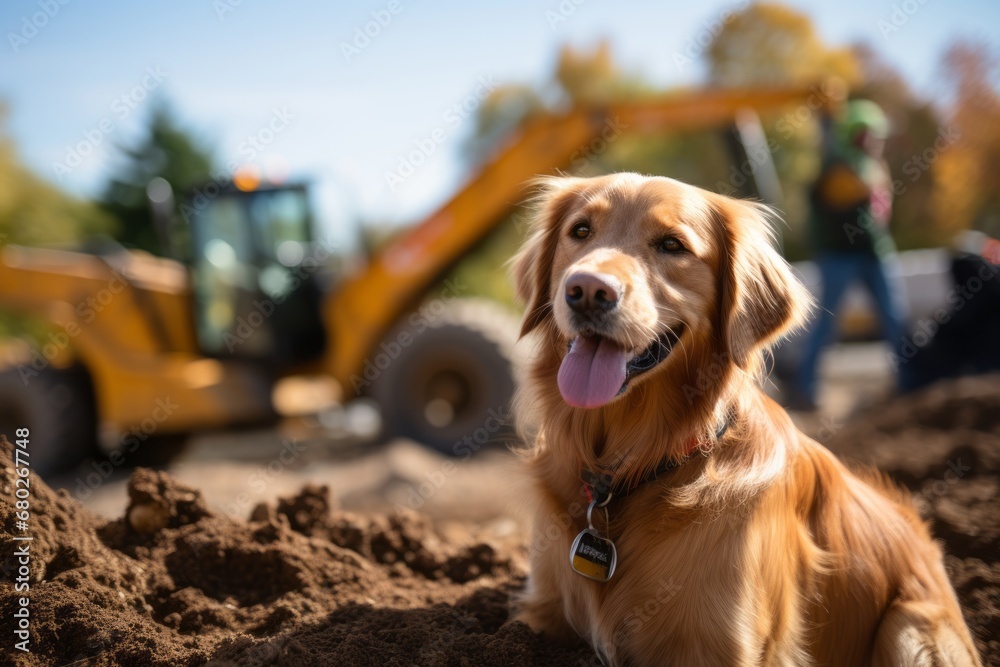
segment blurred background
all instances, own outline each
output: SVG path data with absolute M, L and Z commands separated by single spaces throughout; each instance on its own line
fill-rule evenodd
M 781 212 L 781 250 L 816 294 L 822 290 L 812 229 L 815 185 L 841 136 L 849 100 L 872 99 L 889 119 L 884 149 L 892 201 L 888 224 L 899 252 L 890 252 L 906 308 L 903 340 L 887 344 L 872 299 L 861 283 L 852 285 L 839 305 L 836 330 L 818 365 L 818 392 L 806 400 L 795 392 L 804 336 L 776 351 L 770 393 L 795 408 L 802 427 L 823 441 L 900 391 L 921 388 L 942 378 L 996 371 L 996 239 L 1000 232 L 1000 4 L 983 1 L 713 2 L 701 5 L 577 0 L 509 3 L 495 10 L 454 2 L 370 1 L 343 7 L 302 1 L 273 6 L 253 0 L 204 0 L 157 4 L 34 0 L 6 3 L 0 11 L 6 42 L 0 59 L 0 433 L 30 426 L 35 470 L 108 516 L 125 506 L 124 479 L 134 465 L 163 466 L 199 488 L 215 508 L 242 519 L 258 500 L 296 489 L 304 479 L 327 481 L 344 507 L 366 509 L 406 506 L 448 517 L 486 519 L 503 515 L 498 468 L 509 464 L 505 446 L 515 442 L 509 408 L 519 312 L 504 265 L 525 238 L 527 181 L 542 173 L 593 175 L 625 170 L 668 176 L 718 192 L 763 200 Z

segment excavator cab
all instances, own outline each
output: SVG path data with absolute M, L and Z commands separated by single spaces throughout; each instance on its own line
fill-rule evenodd
M 191 268 L 196 334 L 202 352 L 209 357 L 234 357 L 254 360 L 279 368 L 314 360 L 322 354 L 326 341 L 320 311 L 322 295 L 319 284 L 319 266 L 313 256 L 313 218 L 307 187 L 303 184 L 262 187 L 243 190 L 231 185 L 221 188 L 214 198 L 203 194 L 192 197 L 188 218 L 192 243 Z

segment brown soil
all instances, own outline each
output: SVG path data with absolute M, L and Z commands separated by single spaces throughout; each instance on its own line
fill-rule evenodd
M 474 528 L 446 543 L 420 514 L 405 512 L 370 518 L 330 509 L 328 488 L 307 486 L 298 496 L 255 508 L 246 524 L 210 514 L 198 493 L 162 473 L 138 468 L 129 482 L 129 507 L 124 518 L 106 523 L 82 508 L 64 492 L 55 493 L 39 480 L 32 479 L 31 655 L 17 657 L 22 665 L 321 665 L 578 664 L 591 658 L 586 648 L 552 645 L 518 624 L 506 625 L 510 594 L 524 583 L 524 549 L 517 543 L 487 543 L 477 539 Z M 0 491 L 0 536 L 6 545 L 15 531 L 10 444 L 3 441 L 4 484 Z M 11 654 L 12 619 L 17 597 L 8 572 L 0 584 L 0 607 L 6 656 Z
M 522 544 L 483 541 L 471 525 L 464 536 L 451 529 L 446 540 L 420 515 L 359 516 L 330 507 L 328 488 L 306 486 L 298 496 L 254 508 L 247 523 L 210 514 L 198 493 L 163 474 L 139 468 L 131 479 L 126 517 L 106 523 L 67 496 L 32 478 L 31 654 L 14 656 L 21 665 L 260 665 L 597 665 L 585 647 L 557 645 L 534 635 L 523 625 L 506 623 L 512 594 L 523 584 L 526 568 Z M 828 435 L 827 444 L 839 454 L 876 463 L 914 491 L 917 502 L 948 550 L 948 566 L 986 664 L 1000 666 L 1000 499 L 1000 377 L 959 380 L 894 402 Z M 0 588 L 0 613 L 4 656 L 12 655 L 12 615 L 19 596 L 11 583 L 15 575 L 8 545 Z M 15 530 L 10 443 L 2 442 L 3 481 L 0 490 L 0 539 L 7 546 Z

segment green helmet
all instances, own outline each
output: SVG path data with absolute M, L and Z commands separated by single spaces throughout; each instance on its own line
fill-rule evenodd
M 889 121 L 883 110 L 874 102 L 864 99 L 857 99 L 849 102 L 841 122 L 844 139 L 849 142 L 861 129 L 866 129 L 869 133 L 878 138 L 885 139 L 889 133 Z

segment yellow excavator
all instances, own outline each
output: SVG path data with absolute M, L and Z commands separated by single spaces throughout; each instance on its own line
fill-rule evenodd
M 278 419 L 273 390 L 284 377 L 332 377 L 347 399 L 362 392 L 379 400 L 387 429 L 445 451 L 504 411 L 512 391 L 507 317 L 457 298 L 462 289 L 445 286 L 442 294 L 427 294 L 468 251 L 483 241 L 526 195 L 524 183 L 532 177 L 566 167 L 604 133 L 610 120 L 631 133 L 731 128 L 745 112 L 767 112 L 822 99 L 814 90 L 791 90 L 712 90 L 687 92 L 660 99 L 572 110 L 526 121 L 463 188 L 431 216 L 393 237 L 358 267 L 327 286 L 331 249 L 316 239 L 306 185 L 209 184 L 181 207 L 190 235 L 190 260 L 185 263 L 134 251 L 82 252 L 7 246 L 0 255 L 0 306 L 40 315 L 53 325 L 47 338 L 0 372 L 0 431 L 11 438 L 15 428 L 29 427 L 35 468 L 44 472 L 72 466 L 88 454 L 89 444 L 99 440 L 106 450 L 151 447 L 161 437 Z

